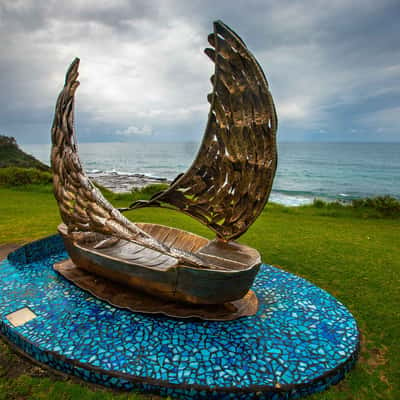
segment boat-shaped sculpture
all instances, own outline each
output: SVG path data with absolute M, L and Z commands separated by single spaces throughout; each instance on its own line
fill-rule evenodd
M 277 118 L 266 78 L 260 66 L 238 35 L 218 20 L 214 25 L 214 32 L 208 36 L 212 48 L 204 50 L 215 64 L 215 73 L 211 79 L 213 90 L 209 96 L 210 110 L 203 140 L 196 158 L 187 172 L 178 176 L 166 190 L 157 194 L 150 201 L 139 201 L 124 209 L 118 210 L 111 205 L 85 175 L 78 156 L 74 126 L 74 97 L 77 86 L 79 59 L 74 60 L 66 75 L 65 85 L 58 98 L 52 130 L 52 146 L 51 161 L 55 194 L 63 223 L 58 227 L 72 261 L 79 269 L 163 300 L 195 305 L 215 305 L 238 301 L 247 296 L 261 263 L 260 255 L 256 250 L 234 241 L 248 229 L 264 208 L 269 196 L 277 164 L 276 141 Z M 182 230 L 154 224 L 132 222 L 122 215 L 123 211 L 147 206 L 166 207 L 181 211 L 200 221 L 216 233 L 217 238 L 210 240 Z

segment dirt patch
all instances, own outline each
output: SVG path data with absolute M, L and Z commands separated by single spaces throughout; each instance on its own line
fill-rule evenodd
M 0 377 L 9 379 L 16 378 L 22 375 L 28 375 L 34 377 L 47 377 L 52 376 L 47 371 L 34 364 L 30 362 L 26 359 L 20 356 L 13 352 L 5 342 L 2 339 L 0 342 Z
M 362 338 L 361 343 L 362 352 L 360 358 L 360 363 L 364 364 L 366 372 L 371 375 L 375 373 L 380 381 L 386 385 L 389 390 L 392 390 L 392 386 L 390 382 L 386 376 L 384 371 L 382 367 L 387 364 L 388 360 L 387 355 L 388 347 L 382 344 L 380 347 L 371 347 L 372 342 L 366 338 L 366 334 L 362 334 L 361 337 Z
M 369 358 L 365 360 L 366 366 L 367 364 L 370 368 L 374 369 L 379 366 L 384 365 L 387 363 L 386 355 L 388 348 L 383 345 L 379 348 L 373 348 L 368 351 Z
M 372 341 L 368 340 L 366 334 L 362 331 L 361 338 L 361 348 L 362 350 L 360 358 L 360 362 L 367 366 L 367 372 L 372 373 L 376 368 L 386 364 L 388 360 L 387 361 L 386 354 L 388 349 L 384 344 L 379 347 L 371 347 Z
M 10 243 L 8 244 L 0 245 L 0 261 L 1 261 L 6 258 L 9 253 L 15 250 L 22 245 L 20 244 L 14 243 Z

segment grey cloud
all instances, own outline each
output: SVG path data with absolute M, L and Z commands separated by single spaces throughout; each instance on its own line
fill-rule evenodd
M 148 140 L 200 140 L 207 116 L 206 94 L 211 89 L 209 81 L 213 66 L 202 53 L 213 20 L 220 18 L 240 34 L 264 67 L 278 108 L 281 140 L 319 139 L 341 140 L 348 137 L 343 132 L 351 132 L 355 140 L 369 140 L 379 128 L 381 140 L 397 140 L 394 132 L 399 123 L 391 111 L 400 103 L 400 53 L 398 44 L 400 7 L 397 1 L 313 1 L 295 2 L 287 0 L 221 2 L 201 1 L 103 1 L 89 2 L 81 0 L 63 1 L 6 0 L 0 3 L 0 77 L 1 81 L 0 106 L 0 131 L 15 136 L 21 141 L 49 141 L 48 126 L 51 122 L 56 96 L 61 88 L 66 68 L 75 56 L 81 56 L 81 85 L 77 97 L 77 129 L 80 140 L 92 141 L 136 138 L 141 135 L 121 135 L 121 132 L 149 131 Z M 370 115 L 379 116 L 380 125 L 374 122 Z

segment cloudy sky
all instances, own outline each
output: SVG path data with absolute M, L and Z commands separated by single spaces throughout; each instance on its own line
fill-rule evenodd
M 19 143 L 48 143 L 56 97 L 62 87 L 66 69 L 75 56 L 81 58 L 80 77 L 81 85 L 77 93 L 76 122 L 79 141 L 200 141 L 208 114 L 207 94 L 211 89 L 209 79 L 214 67 L 203 53 L 213 20 L 221 19 L 239 34 L 259 61 L 266 73 L 277 107 L 280 124 L 278 135 L 281 141 L 400 141 L 400 0 L 361 0 L 281 1 L 137 0 L 90 1 L 84 0 L 0 0 L 0 133 L 16 137 Z

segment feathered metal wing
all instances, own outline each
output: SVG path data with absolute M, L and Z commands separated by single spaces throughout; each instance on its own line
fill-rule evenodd
M 54 192 L 59 208 L 62 220 L 67 227 L 69 236 L 78 239 L 87 234 L 95 232 L 103 234 L 113 238 L 128 240 L 160 253 L 160 256 L 172 257 L 189 265 L 202 266 L 206 264 L 198 257 L 176 248 L 169 247 L 154 238 L 126 218 L 106 200 L 98 189 L 93 185 L 84 172 L 78 156 L 74 128 L 74 95 L 79 84 L 77 80 L 78 76 L 79 59 L 75 59 L 67 73 L 64 87 L 59 96 L 57 101 L 54 120 L 52 128 L 52 142 L 51 165 L 53 173 L 53 182 Z
M 207 37 L 213 49 L 207 48 L 205 52 L 215 64 L 215 72 L 211 79 L 214 91 L 207 97 L 211 105 L 206 129 L 200 149 L 193 163 L 186 173 L 178 176 L 168 189 L 155 195 L 150 201 L 140 201 L 132 204 L 129 209 L 147 206 L 172 207 L 192 216 L 216 232 L 217 236 L 225 240 L 237 238 L 245 232 L 262 211 L 269 197 L 277 164 L 276 138 L 277 120 L 275 108 L 264 73 L 257 61 L 237 34 L 219 20 L 214 25 L 214 32 Z

